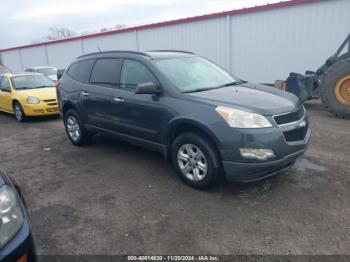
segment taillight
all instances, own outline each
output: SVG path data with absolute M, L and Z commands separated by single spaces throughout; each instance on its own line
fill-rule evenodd
M 55 87 L 58 89 L 60 85 L 60 80 L 57 80 L 55 83 Z

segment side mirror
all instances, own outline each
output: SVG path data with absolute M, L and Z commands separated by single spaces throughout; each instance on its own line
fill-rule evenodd
M 157 88 L 157 87 L 154 83 L 150 82 L 146 82 L 148 83 L 144 83 L 137 85 L 135 92 L 135 94 L 157 94 L 161 92 L 161 90 Z

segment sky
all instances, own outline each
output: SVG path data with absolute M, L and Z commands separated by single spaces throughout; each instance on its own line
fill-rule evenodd
M 128 27 L 177 19 L 187 17 L 218 12 L 271 3 L 280 2 L 280 0 L 10 0 L 1 0 L 0 17 L 0 48 L 5 48 L 32 43 L 41 40 L 49 34 L 49 27 L 63 27 L 68 28 L 78 34 L 89 32 L 97 31 L 102 28 L 109 28 L 115 25 L 124 25 Z

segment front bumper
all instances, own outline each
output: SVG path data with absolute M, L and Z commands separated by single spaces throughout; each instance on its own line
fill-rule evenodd
M 26 116 L 40 116 L 57 115 L 59 114 L 59 110 L 58 105 L 48 105 L 42 102 L 41 103 L 33 105 L 28 104 L 23 106 L 23 109 Z
M 30 226 L 27 218 L 26 217 L 21 228 L 13 239 L 2 248 L 0 250 L 0 262 L 14 262 L 18 261 L 21 257 L 26 256 L 28 262 L 36 262 L 36 253 L 34 244 L 30 229 Z
M 289 155 L 282 159 L 274 161 L 257 163 L 241 163 L 237 162 L 223 161 L 223 166 L 226 176 L 226 180 L 234 182 L 252 182 L 264 179 L 271 176 L 275 175 L 285 170 L 294 164 L 297 158 L 303 154 L 306 150 L 302 150 Z
M 222 137 L 227 139 L 221 141 L 223 146 L 220 151 L 222 162 L 227 181 L 244 182 L 250 182 L 260 180 L 276 174 L 293 165 L 297 158 L 303 154 L 307 148 L 311 134 L 307 117 L 305 116 L 300 120 L 292 124 L 278 126 L 276 125 L 272 128 L 257 130 L 250 130 L 236 131 L 238 130 L 227 131 Z M 255 148 L 270 149 L 274 151 L 275 157 L 268 160 L 262 161 L 255 159 L 248 159 L 241 156 L 238 148 Z M 290 137 L 286 135 L 295 130 L 298 134 L 299 130 L 305 130 L 305 135 L 302 140 L 289 141 Z M 303 129 L 300 129 L 299 124 L 303 123 Z M 299 139 L 297 135 L 295 138 Z M 231 132 L 237 132 L 234 134 Z

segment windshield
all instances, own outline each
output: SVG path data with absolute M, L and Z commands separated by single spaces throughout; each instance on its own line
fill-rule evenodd
M 18 76 L 12 77 L 12 82 L 14 89 L 19 90 L 29 89 L 33 89 L 49 87 L 54 87 L 54 82 L 50 79 L 47 77 L 43 75 L 25 75 L 21 76 Z
M 53 68 L 39 68 L 35 70 L 37 71 L 36 72 L 46 75 L 57 75 L 57 69 Z
M 211 62 L 203 58 L 199 57 L 182 57 L 180 58 L 158 59 L 154 60 L 154 62 L 159 69 L 168 77 L 180 92 L 188 92 L 203 91 L 211 89 L 218 88 L 228 85 L 232 85 L 240 81 L 236 79 L 227 72 L 218 66 Z

